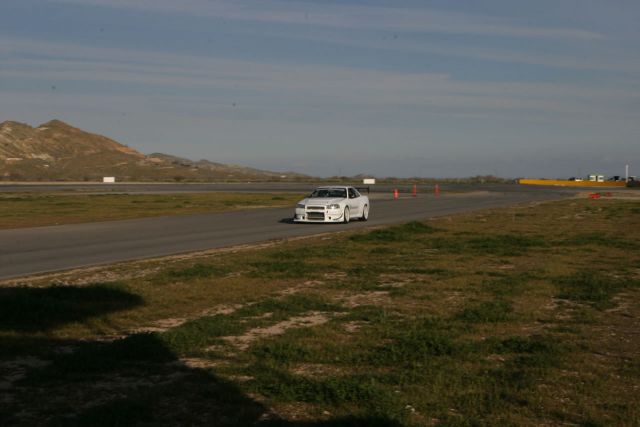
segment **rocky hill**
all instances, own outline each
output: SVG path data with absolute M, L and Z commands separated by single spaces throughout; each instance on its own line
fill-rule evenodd
M 307 178 L 301 174 L 263 171 L 247 167 L 217 163 L 204 160 L 194 161 L 160 153 L 146 155 L 106 137 L 86 132 L 58 120 L 53 120 L 34 128 L 27 124 L 11 121 L 0 123 L 0 180 L 13 181 L 101 181 L 103 176 L 115 176 L 118 181 L 196 181 L 297 180 Z

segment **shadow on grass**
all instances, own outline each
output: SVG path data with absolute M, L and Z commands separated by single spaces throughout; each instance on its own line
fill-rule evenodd
M 77 343 L 74 353 L 55 355 L 49 365 L 31 371 L 10 390 L 10 401 L 0 412 L 0 423 L 5 425 L 97 426 L 166 425 L 244 426 L 249 425 L 285 426 L 374 426 L 401 425 L 389 419 L 377 417 L 351 417 L 315 422 L 298 423 L 281 419 L 256 400 L 248 396 L 235 384 L 216 375 L 212 368 L 204 369 L 188 366 L 173 353 L 156 334 L 139 334 L 109 343 L 95 342 Z
M 16 287 L 8 288 L 0 288 L 0 331 L 11 331 L 34 332 L 51 330 L 64 324 L 86 320 L 90 318 L 133 308 L 143 304 L 142 298 L 127 291 L 124 285 L 116 283 L 103 284 L 99 283 L 88 286 L 56 286 L 45 288 Z
M 214 367 L 181 360 L 161 334 L 137 334 L 111 341 L 64 340 L 50 337 L 47 332 L 63 325 L 133 308 L 144 303 L 142 298 L 127 291 L 125 286 L 116 284 L 98 284 L 84 287 L 62 286 L 47 288 L 0 288 L 0 387 L 2 398 L 0 409 L 0 425 L 100 426 L 133 425 L 205 425 L 228 426 L 260 425 L 275 426 L 365 426 L 400 425 L 391 420 L 372 416 L 339 418 L 317 422 L 291 422 L 281 419 L 230 381 L 217 375 Z
M 257 424 L 257 425 L 267 427 L 401 427 L 403 424 L 397 421 L 385 417 L 371 416 L 360 417 L 354 416 L 349 416 L 324 421 L 310 422 L 271 421 Z
M 111 342 L 95 342 L 77 343 L 73 353 L 55 355 L 47 366 L 32 370 L 19 382 L 12 396 L 13 400 L 0 420 L 5 425 L 17 424 L 67 426 L 164 425 L 212 425 L 229 426 L 254 424 L 267 412 L 263 405 L 248 397 L 233 384 L 218 377 L 209 370 L 186 366 L 156 334 L 139 334 Z M 48 398 L 40 400 L 34 407 L 33 400 L 45 394 Z M 31 413 L 31 420 L 24 412 Z

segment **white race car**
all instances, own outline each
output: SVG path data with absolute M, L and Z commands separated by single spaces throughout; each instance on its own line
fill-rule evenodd
M 317 188 L 306 198 L 297 203 L 293 220 L 296 222 L 320 222 L 331 223 L 340 222 L 347 223 L 352 219 L 356 218 L 364 221 L 368 220 L 370 206 L 369 197 L 360 194 L 356 188 L 348 186 L 328 186 Z

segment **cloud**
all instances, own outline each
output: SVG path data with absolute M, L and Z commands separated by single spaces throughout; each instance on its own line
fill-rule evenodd
M 198 110 L 207 112 L 234 103 L 241 103 L 247 117 L 271 116 L 286 120 L 339 121 L 349 118 L 388 117 L 380 123 L 386 125 L 421 125 L 421 117 L 439 115 L 487 118 L 517 117 L 558 120 L 568 117 L 580 118 L 637 116 L 632 107 L 640 95 L 637 88 L 614 89 L 577 83 L 570 84 L 523 82 L 506 83 L 461 81 L 444 74 L 418 73 L 364 69 L 327 65 L 293 65 L 142 51 L 120 48 L 89 47 L 72 43 L 42 42 L 25 39 L 4 39 L 0 44 L 0 54 L 4 56 L 0 77 L 5 81 L 28 80 L 40 82 L 68 83 L 72 87 L 82 86 L 84 92 L 105 92 L 104 86 L 93 89 L 91 83 L 111 83 L 109 90 L 159 99 L 170 99 L 167 104 L 177 103 L 196 114 Z
M 640 69 L 640 57 L 629 49 L 620 51 L 601 33 L 572 28 L 537 27 L 505 19 L 420 8 L 410 9 L 340 4 L 329 5 L 275 1 L 227 1 L 188 0 L 179 2 L 163 0 L 47 0 L 54 3 L 77 4 L 124 9 L 187 14 L 200 17 L 207 16 L 229 21 L 257 22 L 288 25 L 245 25 L 225 26 L 225 30 L 230 36 L 270 37 L 299 42 L 308 41 L 355 48 L 403 52 L 494 62 L 534 65 L 564 69 L 611 71 L 636 74 Z M 496 43 L 489 45 L 481 39 L 467 37 L 463 43 L 454 38 L 437 41 L 425 36 L 431 33 L 476 36 L 502 36 L 511 40 L 515 38 L 537 39 L 538 44 L 523 48 L 522 44 L 517 45 Z M 405 34 L 390 36 L 389 32 Z M 345 31 L 335 31 L 336 27 Z
M 613 71 L 633 73 L 640 71 L 640 57 L 624 52 L 611 52 L 610 46 L 598 49 L 593 46 L 587 46 L 586 50 L 588 54 L 582 53 L 575 47 L 566 49 L 563 53 L 549 53 L 483 46 L 464 44 L 427 42 L 423 40 L 417 41 L 407 37 L 401 39 L 387 38 L 373 40 L 369 38 L 341 37 L 319 33 L 306 32 L 297 36 L 298 39 L 360 48 L 391 51 L 407 52 L 430 55 L 507 63 L 515 63 L 541 66 L 564 69 Z M 279 37 L 287 36 L 284 32 L 263 30 L 261 34 Z M 244 34 L 252 34 L 247 30 Z M 242 33 L 242 29 L 235 32 Z
M 403 8 L 339 4 L 301 3 L 265 0 L 258 1 L 236 0 L 221 0 L 215 1 L 199 0 L 48 0 L 52 3 L 76 4 L 84 6 L 88 5 L 112 8 L 187 14 L 198 16 L 206 16 L 229 20 L 254 21 L 268 23 L 330 27 L 348 29 L 357 29 L 472 35 L 574 40 L 598 40 L 606 37 L 602 34 L 592 31 L 574 28 L 540 27 L 492 17 L 451 12 L 425 8 Z

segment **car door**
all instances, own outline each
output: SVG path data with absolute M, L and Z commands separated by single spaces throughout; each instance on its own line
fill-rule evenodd
M 362 198 L 360 194 L 354 188 L 350 187 L 348 190 L 348 202 L 352 217 L 353 216 L 357 216 L 362 215 L 363 206 L 362 205 Z

